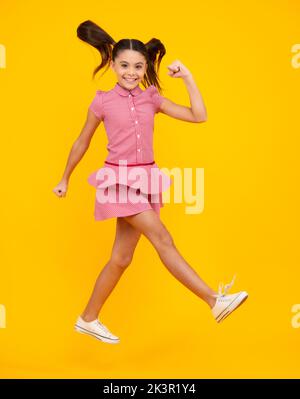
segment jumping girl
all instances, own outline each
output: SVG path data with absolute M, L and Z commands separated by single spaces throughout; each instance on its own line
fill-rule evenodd
M 88 182 L 96 188 L 95 221 L 116 217 L 116 233 L 110 259 L 97 278 L 92 294 L 82 314 L 78 317 L 74 327 L 76 331 L 87 334 L 107 343 L 117 343 L 121 341 L 98 318 L 102 307 L 131 261 L 141 233 L 151 242 L 163 263 L 173 276 L 200 298 L 206 302 L 217 322 L 221 322 L 247 299 L 248 293 L 244 291 L 233 294 L 226 294 L 234 281 L 235 275 L 230 283 L 224 286 L 220 282 L 218 292 L 209 287 L 186 261 L 179 252 L 170 233 L 160 219 L 160 209 L 163 205 L 162 192 L 171 185 L 171 180 L 160 170 L 154 160 L 152 144 L 155 113 L 161 112 L 174 118 L 194 123 L 204 123 L 207 118 L 205 105 L 191 73 L 178 59 L 168 66 L 168 75 L 173 78 L 182 78 L 186 86 L 190 100 L 190 108 L 175 103 L 160 94 L 158 72 L 161 60 L 166 51 L 160 40 L 153 38 L 145 44 L 138 39 L 122 39 L 116 43 L 106 32 L 93 22 L 88 20 L 79 25 L 77 32 L 79 38 L 99 50 L 102 60 L 101 64 L 94 70 L 93 76 L 106 65 L 112 69 L 116 76 L 116 83 L 110 91 L 97 90 L 96 94 L 88 109 L 86 122 L 79 136 L 73 145 L 61 181 L 52 191 L 59 197 L 65 197 L 71 173 L 89 147 L 93 135 L 99 124 L 103 121 L 108 139 L 108 154 L 103 167 L 90 175 Z M 130 184 L 128 176 L 135 173 L 137 169 L 152 182 L 150 175 L 155 171 L 159 176 L 160 184 Z M 128 172 L 125 178 L 120 168 L 125 166 Z M 132 200 L 134 195 L 139 197 L 140 201 Z M 140 83 L 144 86 L 145 90 L 140 89 Z M 110 177 L 103 181 L 103 175 Z

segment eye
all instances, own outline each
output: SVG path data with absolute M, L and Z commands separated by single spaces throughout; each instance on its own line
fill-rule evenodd
M 126 68 L 128 66 L 125 64 L 121 64 L 122 69 L 123 68 Z M 135 68 L 141 69 L 142 67 L 143 66 L 139 65 Z

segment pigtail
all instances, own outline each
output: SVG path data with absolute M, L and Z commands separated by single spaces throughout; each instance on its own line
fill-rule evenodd
M 96 24 L 89 20 L 87 20 L 79 25 L 77 29 L 77 37 L 83 41 L 89 44 L 98 50 L 101 56 L 102 60 L 100 65 L 96 67 L 93 73 L 93 79 L 96 73 L 101 69 L 107 65 L 106 70 L 102 73 L 104 74 L 110 66 L 109 63 L 112 57 L 112 49 L 115 44 L 114 39 L 106 32 Z
M 135 39 L 122 39 L 116 43 L 112 37 L 95 23 L 89 20 L 86 20 L 77 27 L 77 34 L 78 38 L 96 48 L 100 53 L 102 60 L 100 65 L 96 67 L 93 73 L 93 79 L 96 73 L 107 65 L 104 74 L 110 66 L 110 61 L 115 59 L 119 52 L 128 49 L 139 51 L 144 56 L 147 61 L 148 66 L 142 84 L 146 87 L 152 85 L 156 86 L 160 93 L 162 91 L 159 81 L 158 73 L 161 61 L 163 57 L 166 53 L 166 49 L 159 39 L 153 38 L 145 44 L 139 40 Z
M 152 84 L 156 86 L 161 93 L 161 87 L 159 83 L 159 79 L 158 74 L 161 61 L 163 57 L 166 53 L 166 49 L 160 40 L 155 38 L 153 38 L 145 44 L 147 50 L 148 58 L 148 69 L 147 74 L 145 77 L 145 81 L 150 85 Z

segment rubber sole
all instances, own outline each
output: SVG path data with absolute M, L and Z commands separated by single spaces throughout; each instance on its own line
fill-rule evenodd
M 245 302 L 248 297 L 248 293 L 244 292 L 243 292 L 233 300 L 228 306 L 216 319 L 217 322 L 219 323 L 225 319 L 227 317 L 235 310 Z
M 80 333 L 83 334 L 89 335 L 103 342 L 112 344 L 116 344 L 120 342 L 120 340 L 112 340 L 99 335 L 99 334 L 94 333 L 79 326 L 75 325 L 74 328 L 75 331 Z

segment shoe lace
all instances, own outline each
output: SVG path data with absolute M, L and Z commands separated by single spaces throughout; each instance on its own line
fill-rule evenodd
M 111 334 L 108 328 L 102 323 L 98 320 L 97 321 L 97 322 L 100 326 L 101 327 L 109 334 Z
M 228 291 L 232 286 L 236 277 L 236 275 L 234 275 L 232 281 L 224 286 L 224 283 L 222 282 L 219 283 L 218 292 L 218 294 L 212 296 L 217 297 L 221 297 L 226 295 Z

